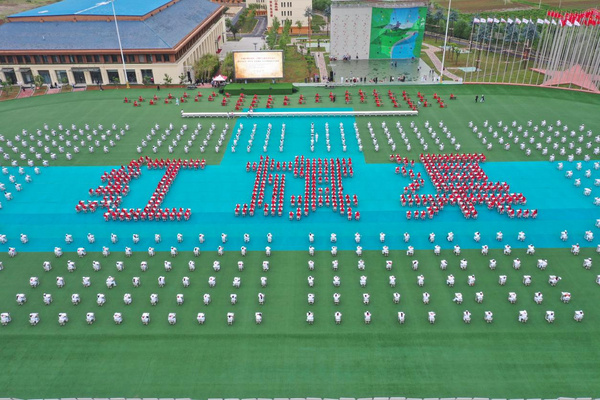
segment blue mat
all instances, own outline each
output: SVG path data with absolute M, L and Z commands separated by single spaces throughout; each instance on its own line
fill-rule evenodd
M 143 252 L 149 245 L 163 251 L 175 244 L 176 233 L 184 234 L 184 242 L 178 246 L 180 250 L 189 250 L 198 245 L 197 235 L 202 232 L 207 239 L 200 249 L 214 252 L 220 244 L 221 232 L 227 233 L 230 238 L 224 250 L 238 250 L 243 244 L 243 233 L 252 235 L 248 250 L 263 250 L 266 245 L 266 233 L 274 234 L 273 250 L 306 250 L 308 246 L 307 234 L 312 231 L 316 236 L 316 249 L 330 249 L 329 234 L 337 232 L 339 250 L 355 249 L 354 232 L 361 232 L 363 239 L 361 245 L 366 250 L 380 250 L 379 231 L 387 234 L 386 244 L 392 249 L 407 249 L 402 237 L 404 231 L 411 234 L 410 244 L 417 249 L 433 249 L 427 239 L 430 232 L 435 232 L 439 246 L 450 249 L 455 243 L 464 248 L 478 248 L 484 243 L 496 249 L 507 243 L 521 248 L 532 242 L 537 247 L 565 247 L 577 242 L 583 245 L 596 245 L 583 240 L 584 231 L 599 232 L 594 223 L 600 214 L 592 199 L 600 194 L 600 188 L 593 186 L 594 179 L 600 178 L 600 171 L 593 169 L 593 162 L 584 162 L 581 172 L 567 162 L 564 170 L 571 169 L 583 182 L 579 188 L 550 162 L 483 163 L 482 167 L 492 181 L 504 181 L 510 184 L 512 192 L 522 192 L 527 198 L 527 208 L 539 209 L 538 219 L 512 219 L 478 205 L 479 216 L 478 220 L 465 220 L 457 207 L 448 206 L 432 220 L 407 221 L 405 215 L 408 208 L 400 206 L 399 197 L 410 180 L 394 173 L 395 164 L 367 164 L 358 148 L 353 127 L 354 118 L 281 118 L 241 118 L 233 131 L 234 137 L 240 124 L 244 126 L 235 152 L 231 152 L 231 143 L 220 150 L 227 152 L 220 166 L 208 166 L 203 170 L 181 170 L 165 200 L 163 206 L 191 208 L 194 215 L 188 222 L 104 222 L 101 209 L 97 213 L 77 214 L 74 209 L 79 200 L 89 200 L 88 190 L 101 184 L 100 175 L 114 167 L 51 167 L 42 169 L 41 176 L 28 169 L 34 180 L 17 193 L 13 189 L 14 199 L 10 201 L 3 200 L 0 212 L 0 232 L 7 235 L 9 242 L 0 249 L 14 246 L 19 251 L 52 251 L 56 245 L 68 251 L 82 245 L 89 251 L 97 251 L 106 244 L 114 251 L 122 251 L 126 245 Z M 257 162 L 267 154 L 276 161 L 293 161 L 296 155 L 311 158 L 352 158 L 354 177 L 344 178 L 344 193 L 358 196 L 361 221 L 350 221 L 325 206 L 299 221 L 289 221 L 290 196 L 304 193 L 304 178 L 294 178 L 292 171 L 286 173 L 285 209 L 282 217 L 264 216 L 261 209 L 252 217 L 234 217 L 235 203 L 250 203 L 255 172 L 246 172 L 246 162 Z M 144 169 L 142 177 L 132 182 L 130 193 L 122 203 L 125 208 L 143 208 L 164 172 Z M 310 149 L 310 127 L 313 120 L 319 137 L 313 153 Z M 348 151 L 342 152 L 339 124 L 344 123 Z M 325 142 L 325 122 L 329 123 L 332 150 L 328 153 Z M 267 152 L 262 151 L 268 123 L 273 126 Z M 253 147 L 248 154 L 246 147 L 255 122 L 257 126 Z M 284 152 L 278 149 L 282 123 L 286 124 Z M 558 235 L 566 228 L 570 233 L 569 241 L 561 242 Z M 96 235 L 97 243 L 89 246 L 86 238 L 88 231 Z M 19 242 L 19 233 L 26 233 L 31 240 L 25 246 Z M 435 193 L 426 177 L 426 183 L 420 194 Z M 121 239 L 116 245 L 109 244 L 110 233 L 116 233 Z M 65 245 L 64 233 L 71 233 L 75 239 L 73 244 Z M 524 243 L 516 241 L 518 231 L 524 231 L 528 237 Z M 504 231 L 505 240 L 501 243 L 495 241 L 495 232 Z M 455 242 L 451 244 L 444 239 L 450 230 L 455 233 Z M 134 246 L 131 239 L 133 233 L 141 234 L 141 242 Z M 478 245 L 472 238 L 475 231 L 481 232 L 482 240 Z M 157 246 L 154 242 L 154 233 L 162 234 L 163 242 Z M 583 187 L 592 187 L 592 196 L 583 195 Z M 20 182 L 24 178 L 14 169 L 9 170 Z M 593 177 L 583 177 L 585 169 L 592 169 Z M 265 198 L 270 199 L 272 186 L 267 185 Z M 425 173 L 421 165 L 416 163 L 415 171 Z M 0 182 L 8 183 L 8 176 L 0 176 Z

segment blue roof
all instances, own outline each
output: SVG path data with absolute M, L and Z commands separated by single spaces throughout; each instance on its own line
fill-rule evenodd
M 62 22 L 57 21 L 43 22 L 11 22 L 0 25 L 0 50 L 112 50 L 119 49 L 114 20 L 108 21 L 98 21 Z M 185 37 L 220 6 L 207 0 L 180 0 L 180 1 L 144 21 L 122 21 L 118 22 L 122 44 L 124 50 L 144 49 L 169 49 L 174 47 Z M 151 2 L 154 0 L 143 0 Z
M 64 0 L 60 2 L 40 7 L 12 15 L 10 17 L 28 17 L 76 15 L 97 15 L 102 16 L 109 15 L 113 16 L 111 1 L 105 0 Z M 122 16 L 141 16 L 145 15 L 169 2 L 171 0 L 114 0 L 116 14 Z

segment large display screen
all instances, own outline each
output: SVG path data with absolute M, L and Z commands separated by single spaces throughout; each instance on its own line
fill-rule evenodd
M 264 79 L 283 78 L 283 51 L 259 51 L 243 52 L 234 52 L 234 70 L 236 79 Z
M 370 39 L 369 54 L 369 58 L 374 59 L 401 59 L 420 58 L 421 46 L 424 34 L 425 24 L 427 9 L 424 7 L 415 7 L 413 8 L 372 8 L 371 34 Z

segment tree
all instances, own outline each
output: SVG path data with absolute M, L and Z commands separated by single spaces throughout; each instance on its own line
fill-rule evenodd
M 216 54 L 206 54 L 199 58 L 194 65 L 195 75 L 196 79 L 202 79 L 208 81 L 217 70 L 219 66 L 219 60 Z
M 468 24 L 464 20 L 460 19 L 454 24 L 454 28 L 453 32 L 455 37 L 466 39 L 469 39 L 470 30 Z
M 235 25 L 232 25 L 229 29 L 229 30 L 233 35 L 235 41 L 236 39 L 236 35 L 239 31 L 239 28 L 236 23 Z
M 172 84 L 172 77 L 171 77 L 167 74 L 165 72 L 163 79 L 164 84 L 168 84 L 166 85 Z
M 184 84 L 187 79 L 188 79 L 186 74 L 185 73 L 181 73 L 179 76 L 180 84 Z
M 280 36 L 278 45 L 280 49 L 284 49 L 291 41 L 290 36 L 290 32 L 292 24 L 292 21 L 288 19 L 287 18 L 284 22 L 284 26 L 283 27 L 281 36 Z
M 233 52 L 228 52 L 221 64 L 220 69 L 220 73 L 225 76 L 232 77 L 234 73 L 234 67 Z
M 36 87 L 36 88 L 40 88 L 45 82 L 43 77 L 39 74 L 34 76 L 34 83 Z
M 1 82 L 0 83 L 2 87 L 3 91 L 4 91 L 8 94 L 12 91 L 12 87 L 13 83 L 12 79 L 9 77 L 7 77 L 7 79 Z
M 456 64 L 458 61 L 458 59 L 461 53 L 461 51 L 460 47 L 456 46 L 453 46 L 453 48 L 456 58 Z
M 308 20 L 308 40 L 310 44 L 311 25 L 311 20 L 313 15 L 313 11 L 311 7 L 306 7 L 304 15 Z
M 441 8 L 438 8 L 434 14 L 433 14 L 432 18 L 435 22 L 437 25 L 441 19 L 442 21 L 444 17 L 444 14 Z
M 455 10 L 450 10 L 449 19 L 451 25 L 450 25 L 453 31 L 454 31 L 454 27 L 456 22 L 459 18 L 459 13 Z
M 302 21 L 298 20 L 297 19 L 296 24 L 298 28 L 298 33 L 300 33 L 303 25 L 302 26 Z
M 327 35 L 329 34 L 329 28 L 331 20 L 331 5 L 328 5 L 326 9 L 323 12 L 325 16 L 327 19 L 326 23 L 326 27 Z
M 280 27 L 280 23 L 276 16 L 274 17 L 272 22 L 272 26 L 268 32 L 266 37 L 266 41 L 267 45 L 270 50 L 274 49 L 277 46 L 278 42 L 278 32 Z
M 313 0 L 312 3 L 312 8 L 316 10 L 318 10 L 325 11 L 331 4 L 331 0 Z

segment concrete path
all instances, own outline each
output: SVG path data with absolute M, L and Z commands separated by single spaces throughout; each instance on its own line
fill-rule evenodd
M 442 63 L 435 52 L 442 50 L 438 47 L 434 46 L 424 43 L 423 44 L 423 51 L 428 55 L 435 67 L 436 67 L 437 71 L 441 73 L 442 67 Z M 442 74 L 455 81 L 459 81 L 460 79 L 458 76 L 450 72 L 446 69 Z M 446 54 L 449 56 L 449 53 Z
M 318 67 L 321 78 L 324 82 L 328 81 L 328 73 L 326 65 L 326 62 L 324 58 L 324 53 L 322 52 L 315 52 L 314 55 L 316 66 Z

